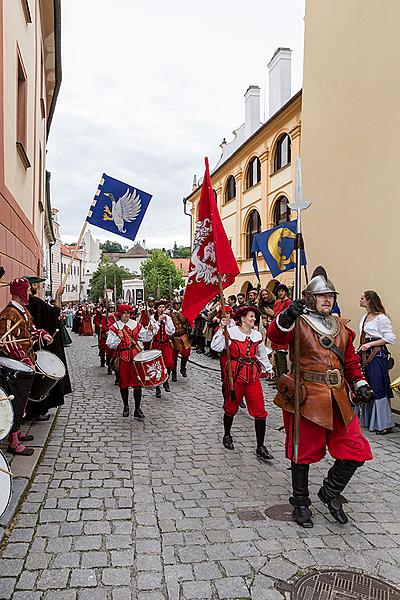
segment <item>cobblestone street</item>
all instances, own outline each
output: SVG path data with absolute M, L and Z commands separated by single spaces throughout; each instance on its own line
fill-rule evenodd
M 326 460 L 311 469 L 311 487 L 315 526 L 305 531 L 291 522 L 268 519 L 263 512 L 271 506 L 286 504 L 290 489 L 289 465 L 283 457 L 283 437 L 280 412 L 272 406 L 272 390 L 266 386 L 270 414 L 266 444 L 276 458 L 270 465 L 256 460 L 253 422 L 244 409 L 236 418 L 233 429 L 235 451 L 225 450 L 221 443 L 222 418 L 219 373 L 189 364 L 190 378 L 171 385 L 172 392 L 157 400 L 152 390 L 144 393 L 145 423 L 122 417 L 122 403 L 115 383 L 98 364 L 94 338 L 75 337 L 68 353 L 74 392 L 61 409 L 30 487 L 3 545 L 0 566 L 0 598 L 18 600 L 153 600 L 230 599 L 281 600 L 289 595 L 280 585 L 315 568 L 353 568 L 382 578 L 394 584 L 400 584 L 400 430 L 386 437 L 369 435 L 375 459 L 358 472 L 346 491 L 350 521 L 346 527 L 335 523 L 315 495 L 330 463 Z M 194 354 L 193 358 L 216 370 L 219 364 Z M 248 520 L 249 513 L 242 509 L 251 509 L 256 520 Z

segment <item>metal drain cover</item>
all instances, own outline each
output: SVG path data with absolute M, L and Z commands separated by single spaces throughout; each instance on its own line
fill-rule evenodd
M 304 576 L 296 582 L 292 600 L 400 600 L 400 590 L 383 581 L 365 574 L 344 570 L 326 570 L 312 573 Z
M 238 509 L 236 512 L 237 516 L 243 521 L 260 521 L 265 520 L 264 514 L 263 514 L 261 510 L 255 509 Z
M 282 521 L 293 521 L 292 514 L 293 508 L 288 504 L 281 504 L 277 505 L 274 505 L 265 510 L 265 515 L 273 520 Z

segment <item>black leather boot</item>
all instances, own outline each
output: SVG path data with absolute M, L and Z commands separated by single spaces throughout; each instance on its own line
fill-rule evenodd
M 348 517 L 343 508 L 343 504 L 347 503 L 347 499 L 340 494 L 349 482 L 357 469 L 364 464 L 363 462 L 344 460 L 335 460 L 334 464 L 329 470 L 326 478 L 324 479 L 323 484 L 318 493 L 320 500 L 327 506 L 329 511 L 336 521 L 345 525 L 348 521 Z
M 188 374 L 187 376 L 186 366 L 188 361 L 188 358 L 186 357 L 181 357 L 181 359 L 180 372 L 183 378 L 187 378 Z
M 124 408 L 123 409 L 123 417 L 128 417 L 129 415 L 129 388 L 122 388 L 124 389 L 120 389 L 121 396 L 123 401 Z
M 172 382 L 177 382 L 177 373 L 176 366 L 175 364 L 174 368 L 171 373 L 171 378 Z
M 297 464 L 292 462 L 291 464 L 293 496 L 288 499 L 293 508 L 292 515 L 297 524 L 304 528 L 313 528 L 312 513 L 310 509 L 311 501 L 309 497 L 308 483 L 309 465 L 307 464 Z
M 168 380 L 163 383 L 163 387 L 166 392 L 170 392 L 171 391 L 170 389 L 169 382 Z
M 227 416 L 229 415 L 224 414 L 224 430 L 223 443 L 224 447 L 230 450 L 234 450 L 233 440 L 230 431 L 231 433 L 231 428 L 233 421 L 233 417 Z
M 141 399 L 142 391 L 140 387 L 136 388 L 134 388 L 134 400 L 135 404 L 134 417 L 135 418 L 139 420 L 144 420 L 145 416 L 141 410 L 140 406 L 141 404 Z
M 266 419 L 255 419 L 255 427 L 257 444 L 256 453 L 257 458 L 264 461 L 268 461 L 274 458 L 272 454 L 268 451 L 264 444 L 265 435 L 266 427 Z
M 161 389 L 158 385 L 156 388 L 156 398 L 161 398 Z

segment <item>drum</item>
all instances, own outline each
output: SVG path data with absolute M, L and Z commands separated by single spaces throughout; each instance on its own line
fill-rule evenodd
M 142 387 L 147 388 L 152 388 L 160 385 L 168 379 L 168 373 L 165 367 L 161 351 L 156 349 L 151 350 L 145 350 L 134 356 L 134 364 L 138 378 Z
M 29 395 L 33 381 L 35 372 L 31 367 L 19 361 L 5 357 L 0 357 L 0 386 L 5 389 L 6 393 L 13 395 L 12 406 L 14 414 L 14 419 L 13 430 L 17 431 L 19 427 Z
M 0 386 L 0 440 L 4 439 L 12 429 L 14 418 L 14 413 L 12 403 L 8 398 L 8 394 Z
M 46 350 L 40 350 L 36 352 L 36 361 L 35 365 L 36 369 L 32 386 L 29 396 L 30 401 L 37 402 L 41 402 L 49 393 L 52 389 L 65 375 L 66 371 L 64 363 L 53 353 Z
M 12 492 L 12 479 L 11 475 L 3 471 L 11 471 L 4 455 L 0 450 L 0 467 L 4 470 L 0 470 L 0 517 L 4 514 L 9 504 L 11 498 Z

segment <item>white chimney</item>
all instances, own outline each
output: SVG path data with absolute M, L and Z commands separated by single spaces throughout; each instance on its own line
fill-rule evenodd
M 292 52 L 290 48 L 283 48 L 279 47 L 275 52 L 271 60 L 268 65 L 269 75 L 269 116 L 271 116 L 279 110 L 291 97 L 291 54 Z
M 248 89 L 245 94 L 245 137 L 246 139 L 252 135 L 260 126 L 260 87 L 258 86 L 251 85 Z

